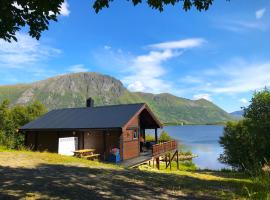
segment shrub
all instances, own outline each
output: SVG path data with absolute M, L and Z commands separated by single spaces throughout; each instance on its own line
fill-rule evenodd
M 249 170 L 252 172 L 256 171 L 262 167 L 270 158 L 270 133 L 269 135 L 270 127 L 270 90 L 265 88 L 262 92 L 255 92 L 250 105 L 245 110 L 244 115 L 244 119 L 240 121 L 235 123 L 231 122 L 227 123 L 224 129 L 224 133 L 219 142 L 224 148 L 224 153 L 220 156 L 220 160 L 224 163 L 228 164 L 239 170 Z
M 171 140 L 171 138 L 169 134 L 165 131 L 162 131 L 162 132 L 159 137 L 159 142 L 166 142 Z
M 36 101 L 30 104 L 25 106 L 19 105 L 13 106 L 15 107 L 10 107 L 10 104 L 8 100 L 4 100 L 0 105 L 0 145 L 2 145 L 8 148 L 15 149 L 21 149 L 24 143 L 24 138 L 23 134 L 18 133 L 18 129 L 25 124 L 35 119 L 46 112 L 45 108 L 40 102 Z
M 145 141 L 147 142 L 151 142 L 155 141 L 155 139 L 154 135 L 150 134 L 146 134 L 145 137 Z

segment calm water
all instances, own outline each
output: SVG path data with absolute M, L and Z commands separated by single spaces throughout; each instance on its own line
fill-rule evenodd
M 198 157 L 193 159 L 193 161 L 199 168 L 204 169 L 219 169 L 228 167 L 218 161 L 218 157 L 223 151 L 222 147 L 219 145 L 218 141 L 223 132 L 223 126 L 209 125 L 188 125 L 184 126 L 167 126 L 162 129 L 166 131 L 170 134 L 170 136 L 180 141 L 180 145 L 182 145 L 185 150 L 191 150 L 193 154 L 199 155 Z M 160 132 L 163 130 L 159 130 L 159 134 Z

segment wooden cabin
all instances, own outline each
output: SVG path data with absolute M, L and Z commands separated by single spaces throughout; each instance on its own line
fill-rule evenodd
M 83 108 L 72 108 L 52 110 L 38 119 L 27 124 L 20 128 L 20 132 L 25 133 L 25 145 L 37 151 L 59 152 L 61 148 L 66 148 L 60 145 L 60 141 L 64 142 L 63 144 L 68 146 L 68 138 L 75 138 L 75 149 L 94 149 L 106 160 L 112 148 L 119 148 L 121 160 L 125 160 L 137 157 L 140 155 L 140 137 L 145 138 L 145 129 L 155 129 L 155 141 L 157 144 L 157 129 L 162 127 L 162 125 L 147 105 L 143 103 L 133 104 L 114 105 L 102 106 L 94 106 L 94 102 L 90 97 L 86 103 L 87 106 Z

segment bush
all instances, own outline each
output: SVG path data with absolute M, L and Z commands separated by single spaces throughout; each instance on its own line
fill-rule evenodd
M 252 183 L 252 187 L 245 187 L 244 190 L 248 199 L 270 199 L 270 175 L 269 173 L 259 172 L 261 173 L 257 174 L 251 178 L 253 185 Z
M 269 135 L 270 127 L 270 90 L 265 88 L 263 91 L 254 93 L 251 103 L 245 110 L 244 115 L 244 119 L 240 121 L 235 123 L 229 122 L 224 129 L 224 133 L 219 142 L 224 148 L 224 153 L 220 157 L 220 161 L 224 163 L 228 164 L 239 170 L 249 170 L 252 172 L 256 171 L 262 167 L 270 158 L 270 133 Z
M 159 137 L 159 142 L 166 142 L 171 140 L 171 138 L 169 134 L 165 131 L 162 131 L 162 132 Z
M 4 100 L 0 105 L 0 145 L 2 145 L 8 148 L 15 149 L 21 149 L 24 143 L 24 138 L 23 134 L 18 133 L 18 129 L 22 126 L 31 121 L 35 119 L 46 112 L 45 108 L 40 102 L 36 101 L 26 106 L 19 105 L 13 106 L 15 107 L 10 107 L 10 104 L 8 100 Z
M 154 135 L 150 134 L 146 134 L 145 137 L 145 142 L 151 142 L 155 141 L 155 139 Z

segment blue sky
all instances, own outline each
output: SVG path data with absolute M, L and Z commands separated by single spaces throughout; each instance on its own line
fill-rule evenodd
M 239 110 L 241 106 L 247 106 L 254 91 L 270 85 L 270 60 L 269 41 L 270 2 L 266 0 L 253 1 L 233 0 L 229 2 L 225 0 L 215 1 L 213 6 L 206 12 L 200 12 L 193 10 L 186 12 L 182 10 L 180 4 L 174 7 L 167 6 L 163 13 L 149 8 L 144 4 L 134 7 L 127 1 L 116 1 L 112 3 L 110 8 L 102 10 L 99 14 L 95 14 L 90 1 L 83 1 L 67 0 L 63 6 L 62 12 L 57 23 L 53 22 L 49 25 L 49 30 L 43 33 L 42 38 L 38 41 L 27 36 L 26 29 L 17 34 L 19 42 L 11 44 L 0 40 L 0 85 L 26 83 L 44 79 L 53 76 L 68 73 L 87 71 L 110 75 L 122 81 L 129 90 L 157 93 L 169 92 L 177 96 L 193 99 L 204 98 L 210 100 L 228 112 Z

